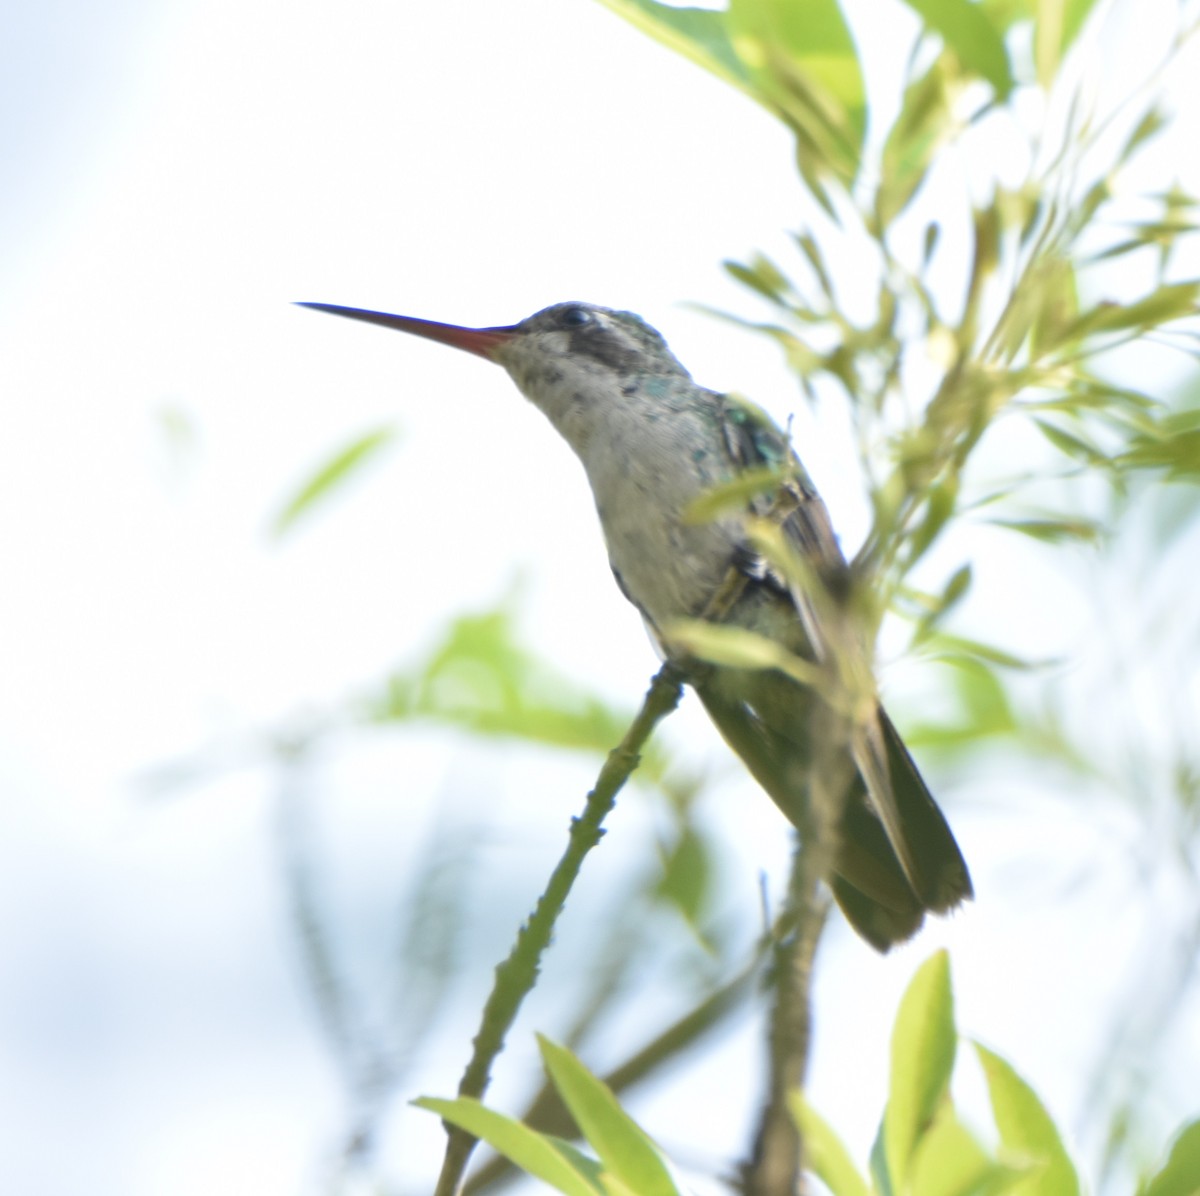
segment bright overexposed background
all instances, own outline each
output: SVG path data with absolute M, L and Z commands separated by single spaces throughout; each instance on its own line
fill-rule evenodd
M 451 616 L 513 597 L 527 642 L 578 681 L 632 707 L 656 663 L 636 617 L 612 585 L 582 472 L 500 371 L 473 357 L 291 307 L 294 299 L 342 303 L 474 324 L 508 323 L 571 297 L 639 311 L 706 385 L 748 393 L 795 426 L 796 442 L 852 548 L 868 518 L 842 417 L 808 410 L 773 348 L 682 305 L 746 306 L 719 261 L 776 245 L 803 217 L 787 133 L 751 104 L 585 0 L 295 2 L 166 0 L 91 5 L 60 0 L 11 11 L 3 38 L 0 227 L 0 1192 L 160 1194 L 323 1191 L 345 1114 L 340 1087 L 299 974 L 274 839 L 278 780 L 267 767 L 230 768 L 166 796 L 141 784 L 149 770 L 322 712 L 426 647 Z M 1038 779 L 999 758 L 986 777 L 936 777 L 975 873 L 979 901 L 884 960 L 838 930 L 822 956 L 813 1098 L 864 1157 L 885 1092 L 882 1065 L 894 1001 L 916 964 L 940 943 L 951 945 L 962 1028 L 1013 1057 L 1070 1132 L 1084 1114 L 1112 1000 L 1127 997 L 1148 925 L 1128 904 L 1120 818 L 1031 800 Z M 484 823 L 499 859 L 493 943 L 504 943 L 530 904 L 587 787 L 595 762 L 488 749 L 431 731 L 321 762 L 341 799 L 321 808 L 326 878 L 365 976 L 389 947 L 383 927 L 420 836 L 448 795 L 464 828 Z M 650 1090 L 633 1110 L 687 1160 L 719 1170 L 738 1158 L 759 1096 L 760 1030 L 746 1025 L 684 1083 Z M 1033 548 L 980 541 L 985 612 L 1008 611 L 1007 644 L 1036 655 L 1082 640 L 1099 625 L 1081 578 L 1060 575 Z M 457 1038 L 427 1056 L 395 1103 L 378 1166 L 396 1191 L 425 1190 L 440 1150 L 440 1126 L 404 1100 L 454 1090 L 478 1003 L 462 1008 Z M 684 709 L 667 734 L 720 774 L 751 901 L 760 868 L 778 878 L 788 849 L 783 822 L 729 762 L 696 710 Z M 400 427 L 399 448 L 291 538 L 272 540 L 271 519 L 334 446 L 383 423 Z M 1159 1091 L 1165 1136 L 1183 1114 L 1200 1053 L 1195 1015 Z M 912 24 L 900 6 L 880 3 L 861 27 L 869 77 Z M 651 829 L 633 796 L 615 815 L 594 882 Z M 528 1064 L 533 1030 L 555 1028 L 537 1003 L 514 1033 L 514 1055 Z M 1112 887 L 1070 884 L 1095 859 L 1111 861 Z M 588 926 L 575 921 L 554 949 L 577 958 Z M 494 958 L 474 962 L 481 1001 Z

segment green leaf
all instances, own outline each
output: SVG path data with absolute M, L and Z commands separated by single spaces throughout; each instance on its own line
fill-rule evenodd
M 1097 522 L 1082 518 L 1065 518 L 1061 519 L 1032 519 L 1014 520 L 998 519 L 989 521 L 995 526 L 1007 528 L 1046 543 L 1057 544 L 1067 542 L 1079 542 L 1096 543 L 1101 540 L 1105 530 Z
M 923 181 L 937 153 L 962 126 L 953 113 L 953 99 L 959 81 L 948 57 L 942 54 L 924 74 L 907 87 L 899 115 L 889 131 L 882 154 L 880 182 L 875 201 L 876 217 L 881 228 L 886 228 L 905 208 Z
M 975 1048 L 982 1064 L 989 1091 L 993 1114 L 1003 1147 L 1019 1160 L 1039 1165 L 1009 1190 L 1018 1196 L 1079 1196 L 1080 1188 L 1078 1177 L 1053 1122 L 1034 1092 L 1006 1061 L 976 1042 Z
M 952 575 L 943 591 L 941 607 L 944 612 L 960 601 L 970 588 L 973 578 L 971 565 L 969 563 L 962 566 Z
M 1000 99 L 1006 99 L 1015 84 L 1007 50 L 1001 33 L 981 5 L 970 0 L 904 0 L 908 5 L 921 16 L 929 27 L 937 32 L 967 70 L 989 81 Z
M 1035 0 L 982 0 L 982 6 L 997 29 L 1006 34 L 1017 21 L 1032 20 Z
M 1025 671 L 1046 666 L 1047 661 L 1036 661 L 1023 658 L 990 644 L 967 637 L 937 632 L 930 640 L 927 646 L 935 658 L 943 659 L 955 664 L 974 664 L 984 663 L 1014 670 Z
M 1018 723 L 1007 693 L 995 671 L 979 653 L 992 652 L 1005 658 L 1004 663 L 1012 659 L 997 650 L 968 641 L 960 641 L 971 646 L 967 652 L 946 646 L 957 638 L 935 632 L 929 641 L 939 646 L 941 652 L 930 654 L 955 668 L 950 681 L 962 713 L 955 721 L 946 723 L 926 723 L 907 728 L 905 738 L 909 745 L 950 751 L 977 748 L 985 739 L 1009 737 L 1017 731 Z
M 547 1071 L 584 1137 L 596 1152 L 605 1169 L 638 1196 L 680 1196 L 669 1171 L 651 1140 L 622 1109 L 608 1086 L 591 1074 L 571 1052 L 539 1035 L 538 1042 Z
M 748 266 L 734 261 L 726 261 L 722 264 L 729 274 L 748 287 L 777 305 L 792 294 L 792 287 L 790 281 L 775 264 L 763 254 L 756 254 Z
M 696 8 L 676 7 L 650 0 L 599 0 L 602 4 L 640 30 L 724 81 L 738 88 L 761 102 L 762 98 L 754 88 L 751 75 L 734 50 L 728 32 L 725 13 Z
M 1176 1137 L 1165 1165 L 1139 1189 L 1138 1196 L 1200 1196 L 1200 1118 L 1185 1126 Z
M 986 737 L 1007 735 L 1016 730 L 1017 724 L 1007 692 L 993 669 L 984 660 L 967 658 L 958 661 L 954 688 L 968 716 L 972 737 L 978 739 Z
M 793 1118 L 800 1131 L 804 1147 L 804 1161 L 806 1168 L 818 1177 L 834 1196 L 871 1196 L 868 1182 L 856 1169 L 845 1147 L 832 1128 L 810 1105 L 801 1091 L 797 1090 L 789 1094 L 789 1107 Z
M 1031 279 L 1031 285 L 1037 287 L 1039 300 L 1031 329 L 1030 357 L 1035 363 L 1047 352 L 1063 343 L 1079 315 L 1079 299 L 1074 264 L 1058 256 L 1049 259 L 1044 270 L 1038 272 L 1036 279 Z
M 960 350 L 964 355 L 973 351 L 986 282 L 997 270 L 999 263 L 1003 213 L 1000 205 L 991 205 L 973 211 L 973 254 L 966 299 L 957 339 Z
M 858 54 L 837 0 L 732 0 L 725 19 L 734 50 L 752 77 L 763 102 L 774 108 L 797 135 L 801 168 L 818 178 L 827 172 L 847 187 L 857 175 L 866 128 L 867 98 Z
M 1097 0 L 1065 0 L 1061 43 L 1064 52 L 1077 37 Z
M 824 295 L 832 303 L 836 301 L 831 277 L 822 252 L 816 240 L 809 232 L 801 231 L 793 234 L 794 241 L 807 260 Z
M 691 829 L 685 829 L 668 852 L 664 853 L 662 874 L 657 886 L 657 893 L 660 898 L 675 906 L 689 924 L 694 925 L 698 922 L 711 896 L 712 862 L 708 843 Z
M 787 479 L 795 476 L 795 467 L 788 463 L 781 467 L 769 467 L 746 470 L 729 482 L 712 487 L 687 504 L 683 512 L 683 521 L 692 524 L 707 523 L 724 515 L 736 512 L 745 513 L 752 499 L 774 492 Z
M 672 647 L 681 649 L 698 659 L 732 668 L 755 669 L 778 669 L 806 685 L 819 685 L 826 679 L 819 667 L 792 654 L 776 640 L 747 629 L 697 620 L 677 620 L 661 630 Z
M 1082 314 L 1067 331 L 1074 338 L 1106 332 L 1153 329 L 1175 320 L 1197 315 L 1200 296 L 1200 282 L 1165 284 L 1146 297 L 1129 304 L 1104 302 Z
M 600 1166 L 560 1140 L 541 1134 L 506 1116 L 488 1108 L 473 1098 L 444 1099 L 424 1097 L 411 1102 L 416 1106 L 437 1114 L 445 1120 L 477 1137 L 524 1171 L 568 1196 L 607 1196 L 600 1174 Z
M 1080 31 L 1096 0 L 1037 0 L 1034 36 L 1034 55 L 1038 79 L 1042 87 L 1048 89 L 1052 83 L 1062 59 Z
M 906 587 L 899 595 L 914 603 L 920 613 L 913 635 L 914 646 L 927 641 L 947 615 L 963 598 L 969 590 L 972 583 L 972 567 L 968 564 L 960 567 L 948 580 L 941 593 L 937 595 L 930 595 Z
M 910 568 L 928 549 L 941 532 L 956 509 L 959 489 L 956 479 L 952 478 L 946 481 L 934 483 L 925 493 L 925 507 L 923 517 L 910 536 L 907 564 Z
M 1168 480 L 1200 481 L 1200 410 L 1185 410 L 1171 415 L 1153 425 L 1150 431 L 1133 436 L 1126 451 L 1117 458 L 1118 463 L 1127 468 L 1163 470 Z
M 499 609 L 460 617 L 452 623 L 440 645 L 423 665 L 391 675 L 384 694 L 368 704 L 366 716 L 381 722 L 428 717 L 484 735 L 511 737 L 568 749 L 607 752 L 622 737 L 633 713 L 611 707 L 526 649 L 517 636 L 512 611 L 502 605 Z M 641 776 L 652 779 L 661 776 L 665 763 L 661 751 L 650 747 L 643 757 Z
M 937 1112 L 932 1123 L 914 1153 L 911 1168 L 911 1192 L 924 1196 L 970 1196 L 981 1191 L 989 1181 L 1008 1177 L 1012 1172 L 1001 1168 L 989 1157 L 959 1120 L 952 1106 L 947 1101 Z
M 396 427 L 388 425 L 377 428 L 357 438 L 341 448 L 318 469 L 284 506 L 274 520 L 272 534 L 279 537 L 291 530 L 300 519 L 309 515 L 319 503 L 326 500 L 354 474 L 396 438 Z
M 1096 446 L 1056 425 L 1041 419 L 1035 419 L 1034 423 L 1050 443 L 1066 455 L 1074 459 L 1080 460 L 1091 466 L 1108 467 L 1109 457 Z
M 956 1039 L 948 954 L 940 950 L 919 968 L 902 999 L 892 1035 L 889 1095 L 883 1126 L 884 1154 L 892 1187 L 898 1191 L 907 1190 L 913 1156 L 946 1094 L 955 1057 Z
M 1167 125 L 1168 117 L 1162 108 L 1153 107 L 1145 113 L 1116 157 L 1117 165 L 1124 164 L 1137 150 Z
M 885 1121 L 881 1121 L 872 1144 L 869 1161 L 871 1175 L 880 1196 L 898 1196 L 898 1187 L 892 1182 L 885 1155 Z

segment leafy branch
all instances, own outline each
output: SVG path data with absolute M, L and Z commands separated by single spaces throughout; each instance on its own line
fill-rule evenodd
M 653 680 L 640 710 L 620 744 L 609 755 L 589 796 L 582 816 L 572 821 L 568 845 L 551 875 L 530 919 L 521 929 L 509 957 L 497 967 L 494 987 L 485 1005 L 472 1056 L 459 1085 L 458 1098 L 481 1099 L 488 1088 L 491 1066 L 503 1048 L 504 1040 L 524 1000 L 536 983 L 541 957 L 550 942 L 555 925 L 587 853 L 601 840 L 603 819 L 610 812 L 620 789 L 638 764 L 642 748 L 658 721 L 674 709 L 681 697 L 682 677 L 674 665 L 665 664 Z M 435 1190 L 436 1196 L 451 1196 L 458 1191 L 477 1137 L 468 1129 L 452 1124 L 442 1168 Z
M 807 1170 L 835 1196 L 879 1196 L 906 1191 L 962 1196 L 985 1191 L 996 1196 L 1078 1196 L 1081 1188 L 1076 1168 L 1052 1119 L 1031 1087 L 1005 1059 L 979 1043 L 971 1044 L 987 1090 L 999 1147 L 989 1151 L 960 1117 L 950 1093 L 958 1046 L 948 956 L 940 951 L 918 968 L 900 1002 L 893 1029 L 889 1091 L 867 1174 L 862 1171 L 831 1127 L 799 1092 L 790 1093 L 790 1115 L 808 1143 Z M 541 1038 L 540 1043 L 545 1070 L 594 1154 L 590 1156 L 556 1135 L 536 1130 L 464 1096 L 453 1100 L 422 1098 L 414 1103 L 487 1142 L 511 1162 L 566 1196 L 676 1196 L 684 1190 L 676 1183 L 666 1157 L 647 1134 L 618 1105 L 610 1088 L 590 1073 L 567 1049 Z M 1139 1187 L 1139 1196 L 1181 1196 L 1193 1192 L 1200 1162 L 1200 1122 L 1195 1121 L 1179 1129 L 1163 1162 Z

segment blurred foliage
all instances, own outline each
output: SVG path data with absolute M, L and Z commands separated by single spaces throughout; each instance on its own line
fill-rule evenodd
M 1150 184 L 1139 160 L 1171 126 L 1165 72 L 1196 32 L 1196 10 L 1181 4 L 1163 59 L 1142 79 L 1098 66 L 1112 10 L 1088 0 L 906 0 L 919 22 L 915 43 L 892 50 L 907 57 L 901 95 L 878 92 L 864 76 L 848 21 L 833 0 L 731 0 L 723 11 L 678 8 L 647 0 L 601 0 L 628 21 L 754 99 L 791 130 L 808 199 L 789 261 L 762 253 L 725 266 L 770 312 L 765 320 L 719 313 L 778 344 L 810 402 L 836 398 L 850 413 L 872 511 L 871 530 L 853 564 L 870 634 L 890 610 L 908 622 L 910 653 L 940 668 L 943 701 L 927 708 L 909 740 L 979 768 L 989 746 L 1051 762 L 1080 796 L 1117 798 L 1137 813 L 1145 901 L 1153 878 L 1175 875 L 1188 897 L 1163 911 L 1153 963 L 1154 1014 L 1114 1021 L 1112 1052 L 1099 1061 L 1095 1086 L 1109 1104 L 1090 1110 L 1101 1145 L 1100 1182 L 1138 1167 L 1157 1131 L 1145 1122 L 1153 1054 L 1196 986 L 1195 945 L 1200 939 L 1200 832 L 1195 815 L 1200 764 L 1186 688 L 1200 651 L 1200 628 L 1177 593 L 1190 587 L 1200 509 L 1200 280 L 1195 274 L 1198 201 L 1177 178 Z M 1137 577 L 1103 642 L 1087 645 L 1103 664 L 1081 711 L 1062 660 L 1027 660 L 1016 643 L 986 643 L 959 631 L 977 571 L 959 553 L 972 528 L 1003 528 L 1071 561 L 1090 551 L 1089 586 L 1098 599 L 1115 575 Z M 712 628 L 691 631 L 698 652 L 773 667 L 765 645 Z M 1028 446 L 999 479 L 981 448 L 1001 425 L 1009 442 Z M 1164 695 L 1157 707 L 1129 708 L 1134 686 Z M 1147 513 L 1169 511 L 1170 531 L 1147 528 Z M 1097 695 L 1112 707 L 1097 744 Z M 1127 999 L 1137 1006 L 1148 982 L 1144 974 Z M 1149 529 L 1156 546 L 1130 552 Z
M 633 717 L 633 709 L 619 710 L 588 692 L 519 642 L 511 603 L 494 610 L 456 618 L 430 656 L 412 669 L 393 672 L 386 680 L 382 695 L 367 702 L 366 713 L 372 721 L 395 722 L 417 718 L 436 720 L 483 736 L 515 738 L 550 747 L 606 752 L 620 740 Z M 665 760 L 652 744 L 643 755 L 640 773 L 644 779 L 660 783 L 665 771 Z
M 394 443 L 398 432 L 393 425 L 384 425 L 362 434 L 337 450 L 304 482 L 280 510 L 273 521 L 272 534 L 278 538 L 292 531 L 298 523 L 310 517 L 317 508 L 335 494 L 368 463 L 374 461 L 382 451 Z
M 339 1169 L 344 1178 L 370 1169 L 379 1128 L 388 1106 L 444 1024 L 470 972 L 463 955 L 471 921 L 478 918 L 478 878 L 487 871 L 481 824 L 464 825 L 450 804 L 440 803 L 397 903 L 392 932 L 394 983 L 374 992 L 355 980 L 321 874 L 322 849 L 314 828 L 314 756 L 339 734 L 431 722 L 486 737 L 604 755 L 629 733 L 635 711 L 618 709 L 565 677 L 522 642 L 512 599 L 492 610 L 457 617 L 423 658 L 393 670 L 367 694 L 326 717 L 310 717 L 270 737 L 265 748 L 280 766 L 279 841 L 292 923 L 308 988 L 345 1087 L 348 1109 Z M 606 891 L 604 922 L 593 930 L 586 982 L 576 997 L 560 1002 L 556 1022 L 572 1046 L 593 1040 L 620 1008 L 634 974 L 656 968 L 671 978 L 681 1010 L 614 1066 L 607 1078 L 614 1091 L 623 1092 L 699 1048 L 750 1004 L 765 956 L 767 938 L 736 934 L 727 903 L 718 903 L 720 845 L 694 814 L 706 781 L 673 764 L 664 748 L 651 742 L 642 747 L 636 778 L 658 794 L 667 818 L 625 885 Z M 558 1090 L 549 1085 L 531 1099 L 523 1117 L 530 1126 L 571 1127 Z M 155 784 L 172 785 L 213 772 L 212 756 L 162 771 Z M 469 1188 L 474 1191 L 506 1176 L 505 1166 L 483 1164 Z M 222 762 L 241 765 L 249 753 L 241 748 Z M 514 987 L 511 974 L 495 992 Z M 541 878 L 530 877 L 530 899 Z M 571 818 L 572 839 L 582 819 Z M 496 975 L 513 971 L 511 958 Z M 527 991 L 517 983 L 517 1004 Z
M 738 320 L 777 341 L 811 398 L 833 383 L 851 406 L 873 504 L 873 528 L 856 564 L 878 598 L 879 615 L 902 598 L 925 604 L 918 637 L 965 593 L 971 576 L 960 572 L 941 594 L 916 594 L 906 578 L 957 518 L 981 519 L 1001 500 L 1047 475 L 1034 470 L 997 492 L 965 498 L 967 464 L 989 428 L 1004 418 L 1022 418 L 1061 454 L 1060 478 L 1086 468 L 1122 489 L 1136 471 L 1152 471 L 1164 480 L 1200 481 L 1200 431 L 1195 410 L 1177 411 L 1156 392 L 1111 382 L 1098 364 L 1120 346 L 1158 334 L 1195 360 L 1200 279 L 1177 277 L 1172 265 L 1196 228 L 1196 201 L 1178 186 L 1138 198 L 1151 214 L 1130 221 L 1131 198 L 1117 186 L 1134 157 L 1167 123 L 1156 93 L 1093 112 L 1076 92 L 1064 117 L 1056 116 L 1058 71 L 1093 4 L 973 3 L 969 0 L 910 0 L 925 24 L 908 59 L 908 76 L 897 116 L 877 138 L 865 141 L 866 95 L 848 27 L 833 1 L 733 0 L 724 12 L 676 8 L 646 0 L 602 0 L 625 18 L 756 98 L 795 133 L 801 175 L 819 209 L 793 240 L 799 258 L 790 269 L 762 254 L 726 268 L 774 310 L 769 323 Z M 972 177 L 972 190 L 989 189 L 983 203 L 947 195 L 948 150 L 985 124 L 1003 121 L 1024 140 L 1025 178 L 1017 184 Z M 1044 511 L 1027 517 L 997 516 L 993 522 L 1048 543 L 1095 542 L 1104 532 L 1095 520 L 1075 512 Z M 844 311 L 849 269 L 860 292 L 864 263 L 873 263 L 874 316 L 854 322 Z M 961 301 L 931 280 L 948 254 L 969 260 Z M 1150 281 L 1114 275 L 1098 266 L 1141 251 L 1154 256 Z M 1045 118 L 1031 129 L 1016 108 L 1033 96 Z M 966 214 L 970 242 L 946 244 L 956 219 Z M 934 375 L 913 386 L 916 360 Z M 1173 50 L 1192 32 L 1181 27 Z
M 889 1092 L 867 1175 L 861 1171 L 829 1125 L 798 1091 L 791 1106 L 806 1143 L 806 1168 L 834 1196 L 981 1196 L 1078 1196 L 1081 1183 L 1060 1134 L 1038 1097 L 1008 1062 L 979 1043 L 973 1045 L 989 1096 L 997 1145 L 989 1150 L 960 1118 L 950 1093 L 958 1040 L 947 955 L 936 953 L 916 972 L 900 1004 L 893 1030 Z M 609 1087 L 590 1073 L 570 1051 L 541 1038 L 542 1059 L 552 1083 L 572 1117 L 575 1131 L 595 1152 L 587 1155 L 562 1136 L 540 1131 L 470 1099 L 422 1098 L 413 1103 L 478 1136 L 518 1167 L 565 1196 L 678 1196 L 689 1189 L 678 1182 L 666 1158 L 645 1132 L 622 1110 Z M 1200 1188 L 1200 1124 L 1197 1120 L 1179 1131 L 1162 1166 L 1146 1176 L 1138 1196 L 1193 1196 Z

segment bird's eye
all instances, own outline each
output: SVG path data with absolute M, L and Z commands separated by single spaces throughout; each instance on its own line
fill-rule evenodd
M 592 313 L 582 306 L 574 306 L 564 311 L 561 317 L 561 323 L 567 327 L 582 327 L 592 322 Z

